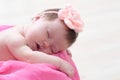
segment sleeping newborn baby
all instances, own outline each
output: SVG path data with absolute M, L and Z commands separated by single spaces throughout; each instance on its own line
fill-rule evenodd
M 59 68 L 62 72 L 66 73 L 69 77 L 72 77 L 74 73 L 74 71 L 72 67 L 69 63 L 62 59 L 58 57 L 51 55 L 64 50 L 65 50 L 72 45 L 75 41 L 78 35 L 78 33 L 82 31 L 82 26 L 83 24 L 80 18 L 79 14 L 74 8 L 69 5 L 62 9 L 49 9 L 42 12 L 35 16 L 29 24 L 20 26 L 0 26 L 1 29 L 2 27 L 0 34 L 0 59 L 1 61 L 12 60 L 18 60 L 27 62 L 32 63 L 48 63 L 53 65 Z

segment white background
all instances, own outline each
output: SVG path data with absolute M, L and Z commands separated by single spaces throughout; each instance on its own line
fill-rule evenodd
M 64 7 L 64 5 L 67 3 L 71 3 L 76 9 L 77 7 L 85 24 L 84 29 L 84 30 L 79 36 L 76 43 L 70 48 L 73 55 L 73 60 L 74 60 L 76 64 L 81 77 L 81 80 L 120 80 L 120 0 L 0 0 L 0 25 L 3 24 L 20 24 L 25 22 L 29 20 L 32 16 L 45 9 L 49 8 Z

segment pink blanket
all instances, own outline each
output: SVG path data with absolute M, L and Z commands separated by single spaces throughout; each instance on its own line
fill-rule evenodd
M 41 63 L 43 64 L 32 64 L 24 62 L 11 60 L 9 61 L 0 61 L 0 80 L 80 80 L 79 77 L 78 72 L 74 63 L 72 60 L 70 55 L 67 55 L 69 54 L 65 51 L 58 53 L 53 56 L 57 56 L 69 62 L 74 68 L 75 73 L 73 78 L 69 78 L 66 74 L 60 71 L 55 67 L 52 65 L 44 63 L 45 64 Z M 1 27 L 0 25 L 0 31 L 2 31 L 7 29 L 13 26 L 2 25 Z
M 62 58 L 67 61 L 71 64 L 73 65 L 75 72 L 75 73 L 73 78 L 69 78 L 65 73 L 61 72 L 55 67 L 52 65 L 43 63 L 41 64 L 32 64 L 24 62 L 16 61 L 10 60 L 12 61 L 1 61 L 0 64 L 0 80 L 79 80 L 79 76 L 76 68 L 70 56 L 64 51 L 65 52 L 58 53 L 55 55 Z

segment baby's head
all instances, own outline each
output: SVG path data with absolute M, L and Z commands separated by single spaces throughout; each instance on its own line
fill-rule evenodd
M 73 7 L 67 6 L 66 8 L 60 9 L 49 9 L 44 11 L 40 13 L 34 18 L 33 19 L 35 28 L 36 26 L 40 28 L 39 29 L 43 31 L 39 31 L 39 33 L 39 38 L 35 38 L 38 39 L 37 41 L 33 40 L 35 43 L 36 44 L 31 45 L 33 44 L 27 43 L 32 46 L 31 47 L 33 50 L 39 50 L 43 52 L 45 52 L 49 54 L 51 54 L 53 52 L 55 53 L 61 50 L 65 50 L 66 49 L 70 46 L 75 42 L 79 32 L 82 31 L 82 26 L 83 24 L 77 11 L 72 8 Z M 38 37 L 38 36 L 33 35 L 32 37 L 35 36 L 33 37 Z M 38 33 L 33 33 L 37 35 L 38 35 Z M 38 31 L 38 28 L 37 28 L 36 32 L 38 32 L 37 29 Z M 45 37 L 46 35 L 47 32 L 47 37 Z M 34 48 L 33 45 L 34 45 L 36 46 Z M 47 46 L 49 45 L 49 47 L 45 47 Z M 33 29 L 35 29 L 34 27 Z M 51 49 L 52 47 L 52 51 Z
M 59 20 L 64 24 L 66 32 L 66 33 L 65 37 L 69 44 L 70 47 L 74 42 L 75 42 L 78 35 L 78 34 L 79 33 L 74 30 L 69 28 L 68 25 L 65 24 L 64 20 L 60 20 L 62 19 Z M 60 19 L 59 18 L 58 13 L 60 9 L 56 8 L 58 9 L 54 8 L 56 9 L 48 9 L 44 11 L 43 12 L 45 19 L 49 21 L 52 21 L 56 19 Z M 57 25 L 56 24 L 56 26 L 57 26 Z M 57 28 L 57 30 L 58 30 L 58 29 Z

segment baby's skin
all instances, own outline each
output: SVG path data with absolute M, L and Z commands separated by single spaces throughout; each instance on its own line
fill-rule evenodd
M 74 73 L 74 69 L 73 68 L 69 63 L 62 59 L 58 57 L 51 55 L 52 54 L 56 53 L 63 50 L 67 50 L 73 42 L 69 42 L 69 40 L 73 39 L 76 40 L 72 37 L 71 39 L 65 39 L 69 37 L 67 36 L 69 30 L 77 34 L 82 31 L 83 23 L 81 20 L 79 13 L 72 6 L 68 5 L 64 8 L 59 10 L 58 12 L 54 11 L 50 11 L 44 12 L 40 14 L 35 16 L 30 24 L 19 26 L 15 26 L 4 31 L 0 32 L 0 61 L 12 60 L 16 60 L 23 61 L 31 63 L 47 63 L 51 64 L 55 66 L 60 70 L 65 73 L 70 77 L 73 77 Z M 57 15 L 57 18 L 54 17 L 56 16 L 52 16 L 54 14 L 55 15 Z M 55 19 L 51 19 L 50 14 L 52 13 L 51 17 Z M 70 34 L 69 38 L 71 36 L 71 32 Z
M 0 33 L 0 61 L 14 60 L 23 61 L 31 63 L 48 63 L 53 65 L 59 68 L 62 72 L 66 73 L 69 77 L 72 77 L 74 73 L 73 67 L 67 62 L 58 57 L 51 55 L 38 51 L 34 51 L 28 46 L 27 46 L 24 33 L 24 27 L 20 26 L 16 26 L 11 28 L 10 28 L 1 32 Z

